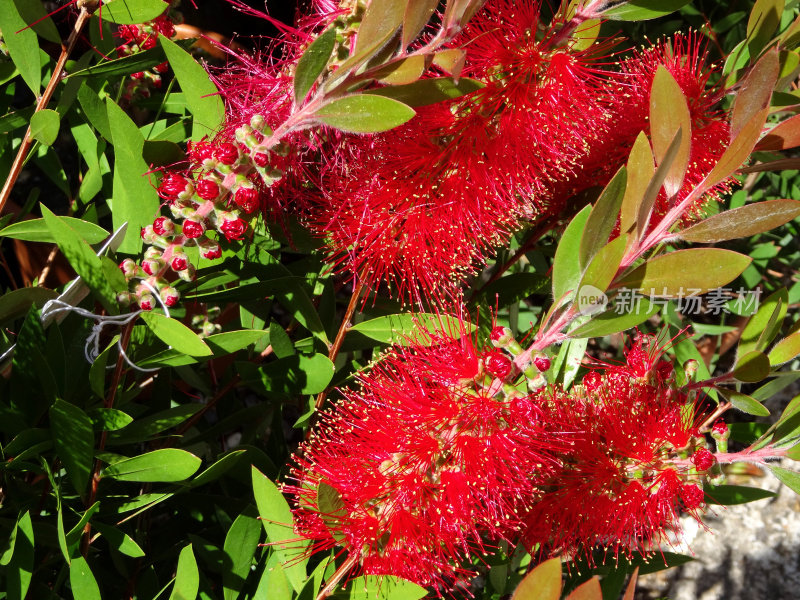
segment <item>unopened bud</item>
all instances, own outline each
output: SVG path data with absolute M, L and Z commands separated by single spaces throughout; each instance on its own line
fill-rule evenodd
M 195 280 L 196 274 L 196 269 L 190 262 L 185 269 L 177 272 L 180 279 L 187 282 L 191 282 Z
M 178 302 L 180 298 L 180 294 L 176 289 L 171 286 L 168 286 L 161 289 L 160 294 L 161 299 L 164 304 L 168 307 L 174 307 Z
M 693 381 L 698 369 L 698 362 L 694 359 L 689 359 L 684 365 L 684 372 L 687 382 L 691 382 Z

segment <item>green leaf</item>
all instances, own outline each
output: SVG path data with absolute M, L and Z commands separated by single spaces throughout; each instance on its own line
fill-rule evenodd
M 719 486 L 706 486 L 704 490 L 705 494 L 705 501 L 707 504 L 730 505 L 738 505 L 776 496 L 776 494 L 767 490 L 745 486 L 729 485 L 721 485 Z
M 402 59 L 393 61 L 376 71 L 371 71 L 371 75 L 382 83 L 398 85 L 408 85 L 420 79 L 427 67 L 427 61 L 425 56 L 421 55 L 413 55 Z
M 776 366 L 788 362 L 800 354 L 800 330 L 779 341 L 773 348 L 769 354 L 769 358 L 771 366 Z
M 103 273 L 101 260 L 79 234 L 59 217 L 55 215 L 45 206 L 41 204 L 41 210 L 46 224 L 63 254 L 71 265 L 106 309 L 113 314 L 117 314 L 119 310 L 116 300 L 116 292 Z
M 425 333 L 445 332 L 449 335 L 456 338 L 474 331 L 475 327 L 470 324 L 462 323 L 458 318 L 447 315 L 438 315 L 431 313 L 405 313 L 382 316 L 359 323 L 350 328 L 349 332 L 358 333 L 384 344 L 397 344 L 403 346 L 411 344 L 430 345 L 430 337 Z M 467 328 L 463 332 L 460 328 Z
M 610 236 L 616 224 L 626 191 L 627 169 L 623 166 L 617 172 L 599 196 L 592 209 L 586 222 L 580 244 L 580 250 L 579 259 L 581 268 L 586 268 L 594 257 L 608 242 Z
M 139 545 L 127 534 L 116 527 L 99 523 L 96 520 L 92 525 L 93 529 L 97 530 L 107 541 L 110 547 L 123 554 L 132 558 L 140 558 L 145 556 L 145 553 Z
M 682 148 L 682 141 L 684 136 L 682 129 L 679 129 L 666 150 L 662 159 L 659 163 L 651 179 L 648 184 L 641 202 L 638 208 L 636 219 L 637 238 L 642 238 L 649 224 L 654 205 L 667 177 L 671 172 L 672 165 Z
M 34 532 L 29 510 L 19 517 L 16 526 L 16 534 L 13 544 L 13 554 L 10 561 L 3 571 L 6 581 L 7 600 L 23 600 L 26 596 L 31 582 L 34 569 Z
M 684 230 L 677 232 L 678 237 L 686 241 L 698 243 L 714 243 L 739 238 L 748 237 L 774 229 L 800 216 L 800 201 L 785 199 L 777 199 L 754 203 L 732 209 L 711 216 Z
M 307 577 L 306 570 L 307 557 L 302 559 L 307 542 L 298 540 L 293 528 L 293 520 L 291 511 L 285 499 L 274 483 L 256 468 L 252 466 L 252 482 L 254 495 L 263 527 L 265 528 L 269 543 L 284 565 L 283 572 L 296 591 L 300 592 Z
M 121 253 L 140 254 L 142 247 L 141 228 L 152 223 L 154 216 L 159 213 L 160 198 L 146 175 L 149 171 L 149 167 L 142 157 L 144 140 L 137 126 L 117 104 L 108 99 L 106 107 L 109 127 L 111 132 L 115 158 L 113 181 L 113 199 L 112 222 L 115 231 L 127 221 L 128 225 L 124 240 L 118 249 Z
M 58 297 L 58 293 L 49 289 L 38 287 L 32 288 L 22 288 L 7 292 L 0 297 L 0 323 L 19 318 L 25 315 L 33 305 L 41 309 L 47 301 L 54 299 Z
M 767 465 L 777 479 L 796 493 L 800 494 L 800 474 L 796 472 L 772 465 Z
M 728 178 L 736 171 L 749 156 L 760 137 L 763 127 L 770 112 L 770 108 L 766 108 L 756 114 L 743 126 L 741 131 L 731 142 L 712 170 L 703 181 L 701 189 L 707 190 Z
M 18 10 L 20 15 L 26 23 L 30 24 L 33 30 L 41 37 L 49 41 L 59 45 L 63 42 L 53 21 L 48 15 L 43 4 L 26 0 L 12 0 Z
M 94 458 L 94 434 L 91 420 L 82 409 L 77 406 L 59 399 L 49 410 L 52 437 L 56 452 L 76 490 L 80 495 L 84 494 L 88 483 Z
M 3 38 L 12 60 L 23 79 L 35 96 L 39 96 L 41 81 L 41 62 L 38 38 L 33 29 L 27 27 L 14 1 L 7 1 L 0 2 L 0 30 L 4 31 Z
M 433 15 L 439 3 L 438 0 L 409 0 L 404 13 L 403 25 L 402 44 L 403 48 L 407 48 L 423 30 Z
M 762 301 L 756 314 L 751 317 L 742 331 L 738 349 L 739 354 L 743 355 L 755 350 L 764 350 L 779 332 L 788 309 L 788 291 L 784 288 L 780 288 Z
M 138 419 L 123 431 L 111 433 L 107 439 L 107 444 L 112 445 L 140 443 L 148 440 L 155 435 L 184 423 L 203 408 L 202 403 L 196 402 L 176 406 L 156 413 L 150 416 Z
M 569 338 L 588 338 L 601 337 L 628 330 L 644 322 L 659 312 L 660 308 L 657 303 L 652 303 L 646 298 L 642 297 L 639 303 L 633 306 L 636 310 L 618 313 L 614 309 L 593 317 L 590 321 L 569 332 Z
M 349 588 L 348 600 L 419 600 L 427 595 L 427 591 L 415 583 L 393 576 L 379 576 L 367 575 L 352 579 L 348 584 Z
M 15 223 L 0 230 L 0 237 L 7 237 L 27 241 L 49 243 L 56 243 L 56 238 L 48 227 L 45 219 L 30 219 Z M 84 240 L 90 244 L 96 244 L 105 240 L 110 235 L 106 230 L 90 222 L 67 216 L 59 218 L 68 225 Z
M 367 91 L 365 94 L 378 95 L 396 100 L 406 105 L 413 107 L 425 106 L 460 97 L 474 92 L 486 86 L 482 82 L 464 77 L 456 79 L 452 77 L 439 77 L 424 79 L 404 85 L 394 85 Z
M 692 120 L 686 97 L 675 79 L 663 65 L 659 65 L 652 83 L 650 99 L 650 110 L 649 114 L 652 144 L 656 161 L 659 166 L 667 160 L 671 144 L 679 132 L 681 141 L 665 177 L 664 188 L 669 197 L 675 195 L 681 188 L 690 156 L 692 136 Z
M 249 507 L 235 519 L 225 538 L 223 549 L 228 558 L 222 579 L 224 600 L 236 600 L 245 583 L 259 543 L 262 529 L 254 509 Z
M 171 448 L 166 448 L 146 453 L 132 458 L 122 460 L 106 467 L 101 476 L 121 481 L 148 482 L 173 482 L 184 481 L 193 475 L 200 467 L 201 459 L 183 450 Z
M 747 122 L 759 112 L 769 107 L 773 89 L 778 78 L 780 68 L 777 46 L 764 54 L 752 68 L 748 74 L 740 83 L 739 88 L 731 114 L 730 125 L 730 132 L 731 138 L 735 138 L 742 130 Z
M 103 20 L 118 24 L 140 24 L 154 19 L 164 13 L 168 8 L 162 0 L 111 0 L 110 2 L 104 3 L 99 12 Z
M 756 57 L 767 44 L 780 24 L 784 6 L 784 0 L 756 0 L 748 20 L 747 29 L 747 36 L 750 55 Z
M 210 356 L 214 353 L 203 340 L 199 338 L 197 334 L 177 320 L 152 312 L 143 312 L 140 316 L 150 329 L 154 335 L 177 351 L 193 356 Z
M 606 291 L 617 273 L 626 249 L 628 241 L 628 234 L 617 238 L 600 249 L 594 257 L 582 277 L 578 286 L 577 299 L 578 304 L 582 311 L 595 309 L 591 296 L 599 295 Z M 588 304 L 581 304 L 588 301 Z
M 348 96 L 329 102 L 315 113 L 314 118 L 322 123 L 346 132 L 359 133 L 371 133 L 385 131 L 399 126 L 405 123 L 415 116 L 415 111 L 401 102 L 387 97 L 370 94 L 360 94 Z
M 581 270 L 579 257 L 580 243 L 586 223 L 591 212 L 591 206 L 586 206 L 572 219 L 562 235 L 555 253 L 552 272 L 553 284 L 553 296 L 557 301 L 570 291 L 575 292 L 581 276 Z
M 184 94 L 191 113 L 193 117 L 193 127 L 192 140 L 198 141 L 205 136 L 213 136 L 220 128 L 224 119 L 224 105 L 216 87 L 209 78 L 207 71 L 187 52 L 164 36 L 159 36 L 158 40 L 164 51 Z
M 294 86 L 295 100 L 298 105 L 303 101 L 312 87 L 324 70 L 330 59 L 335 45 L 337 32 L 335 27 L 331 27 L 313 41 L 305 51 L 298 62 L 294 76 Z
M 342 543 L 345 538 L 340 525 L 341 519 L 348 515 L 340 494 L 335 488 L 323 481 L 318 484 L 317 491 L 317 506 L 320 516 L 328 529 L 330 534 L 337 542 Z
M 382 1 L 369 3 L 357 31 L 355 54 L 379 48 L 396 32 L 403 22 L 405 14 L 406 0 L 380 0 Z
M 102 600 L 99 587 L 95 578 L 87 562 L 81 555 L 72 560 L 69 569 L 69 576 L 73 597 L 83 600 Z
M 310 356 L 299 355 L 283 358 L 259 367 L 255 367 L 250 363 L 237 363 L 243 381 L 251 385 L 262 388 L 265 393 L 286 396 L 301 394 L 316 394 L 325 390 L 332 379 L 335 370 L 332 362 L 323 354 L 314 354 Z
M 235 450 L 223 456 L 206 469 L 190 482 L 190 487 L 198 487 L 219 479 L 223 475 L 236 465 L 247 450 L 246 449 Z
M 54 110 L 48 109 L 43 109 L 34 113 L 30 120 L 31 134 L 32 137 L 43 144 L 49 146 L 53 144 L 58 136 L 60 125 L 60 114 Z
M 653 19 L 669 14 L 678 10 L 690 2 L 690 0 L 630 0 L 630 1 L 615 5 L 613 8 L 606 10 L 601 13 L 603 17 L 611 20 L 632 21 L 639 21 Z
M 84 530 L 86 525 L 100 508 L 100 502 L 96 502 L 91 506 L 85 510 L 79 521 L 66 535 L 66 542 L 68 546 L 72 546 L 78 542 Z
M 512 595 L 511 600 L 558 600 L 561 594 L 562 584 L 562 567 L 560 558 L 552 558 L 541 563 L 525 576 Z
M 760 139 L 755 148 L 756 151 L 776 151 L 788 149 L 800 146 L 800 115 L 795 115 L 779 123 Z
M 650 260 L 627 275 L 620 281 L 618 287 L 638 290 L 645 295 L 672 297 L 702 293 L 728 284 L 741 274 L 752 261 L 750 257 L 728 250 L 713 248 L 700 248 L 675 251 Z
M 590 579 L 574 589 L 566 599 L 567 600 L 603 600 L 599 577 L 596 575 Z
M 193 551 L 191 542 L 183 548 L 179 555 L 174 587 L 170 595 L 169 600 L 196 600 L 200 586 L 199 571 Z
M 620 212 L 620 232 L 625 233 L 629 232 L 635 227 L 640 207 L 655 172 L 654 160 L 649 141 L 644 132 L 640 132 L 637 137 L 631 150 L 627 163 L 627 179 L 625 193 Z
M 734 407 L 745 413 L 757 416 L 769 416 L 770 411 L 754 398 L 746 394 L 737 391 L 724 388 L 716 388 L 725 398 L 729 400 Z M 758 366 L 752 363 L 748 367 L 754 372 L 753 377 L 757 376 L 756 370 Z M 737 374 L 737 379 L 744 381 L 748 381 L 745 379 L 740 379 Z M 764 377 L 756 380 L 759 381 Z

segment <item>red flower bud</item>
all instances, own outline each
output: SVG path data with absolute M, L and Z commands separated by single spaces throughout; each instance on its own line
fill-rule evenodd
M 239 152 L 236 146 L 230 143 L 223 143 L 215 149 L 214 155 L 221 163 L 228 165 L 232 165 L 239 159 Z
M 159 261 L 153 260 L 143 260 L 141 265 L 143 270 L 146 274 L 151 276 L 156 274 L 159 271 L 160 267 Z
M 199 197 L 205 200 L 214 200 L 220 195 L 220 189 L 218 184 L 212 180 L 206 179 L 202 179 L 196 182 L 195 189 L 196 192 Z
M 253 157 L 253 162 L 259 167 L 266 167 L 269 163 L 269 158 L 267 154 L 263 153 L 256 153 Z
M 206 160 L 214 158 L 214 147 L 207 142 L 200 141 L 202 142 L 191 143 L 189 147 L 189 152 L 191 160 L 194 162 L 202 164 Z
M 687 510 L 696 509 L 702 505 L 704 500 L 704 493 L 702 489 L 696 485 L 690 484 L 681 485 L 680 492 L 680 496 Z
M 146 311 L 151 311 L 154 307 L 154 298 L 150 294 L 139 299 L 138 303 L 141 310 Z
M 504 327 L 498 326 L 493 328 L 490 334 L 490 339 L 493 341 L 499 341 L 507 333 L 505 332 L 506 328 Z
M 174 288 L 170 286 L 167 286 L 160 291 L 160 295 L 161 299 L 166 306 L 170 308 L 175 306 L 178 302 L 180 298 L 178 291 Z
M 259 205 L 258 193 L 256 189 L 252 187 L 240 186 L 235 193 L 234 200 L 237 206 L 238 206 L 247 213 L 251 213 L 257 209 Z
M 161 197 L 168 200 L 173 200 L 177 198 L 179 194 L 185 191 L 186 187 L 186 180 L 183 176 L 173 173 L 165 173 L 158 188 L 158 192 Z
M 222 254 L 221 248 L 218 244 L 210 247 L 204 248 L 200 251 L 203 258 L 210 259 L 216 259 L 221 258 Z
M 225 218 L 219 227 L 219 231 L 224 234 L 228 241 L 241 239 L 247 230 L 247 223 L 240 218 L 229 219 Z
M 488 351 L 484 356 L 484 363 L 487 371 L 491 374 L 501 379 L 505 379 L 510 373 L 512 369 L 512 363 L 509 357 L 499 350 Z
M 131 259 L 126 257 L 119 265 L 119 267 L 127 279 L 135 275 L 137 264 Z
M 714 424 L 712 428 L 712 432 L 718 436 L 727 436 L 729 433 L 729 429 L 727 424 L 722 419 L 718 419 Z
M 175 271 L 182 271 L 187 269 L 189 264 L 186 256 L 182 254 L 178 254 L 173 257 L 171 263 L 171 268 Z
M 193 239 L 201 237 L 205 232 L 205 228 L 202 223 L 188 219 L 183 222 L 182 229 L 183 234 L 186 238 Z
M 164 73 L 168 71 L 169 69 L 169 65 L 168 60 L 164 62 L 159 64 L 154 67 L 154 70 L 159 73 Z
M 162 216 L 155 219 L 153 223 L 153 230 L 156 234 L 161 236 L 170 235 L 174 232 L 174 224 L 171 220 L 167 218 Z
M 716 463 L 716 459 L 712 453 L 707 449 L 702 447 L 697 449 L 691 458 L 692 463 L 701 471 L 706 471 Z
M 549 370 L 551 366 L 551 361 L 548 357 L 544 356 L 536 356 L 533 360 L 534 366 L 541 372 L 545 372 Z

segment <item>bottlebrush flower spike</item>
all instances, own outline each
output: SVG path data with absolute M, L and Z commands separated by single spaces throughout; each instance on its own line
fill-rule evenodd
M 550 443 L 537 423 L 540 409 L 525 398 L 490 397 L 483 386 L 482 364 L 477 358 L 483 351 L 466 332 L 458 339 L 447 332 L 433 333 L 427 344 L 392 349 L 372 370 L 360 376 L 360 389 L 344 391 L 344 399 L 322 415 L 320 423 L 295 457 L 294 482 L 284 488 L 292 497 L 297 533 L 312 540 L 311 552 L 339 545 L 358 563 L 357 571 L 367 574 L 392 574 L 441 591 L 471 574 L 464 566 L 466 560 L 489 553 L 495 540 L 513 535 L 536 493 L 535 481 L 548 471 Z M 341 506 L 331 514 L 320 500 L 319 487 L 340 497 Z
M 640 336 L 626 354 L 626 364 L 613 366 L 606 365 L 590 373 L 581 385 L 568 394 L 556 393 L 550 402 L 542 404 L 544 422 L 564 433 L 571 443 L 547 489 L 528 516 L 524 540 L 529 547 L 539 544 L 556 552 L 576 553 L 589 550 L 597 544 L 628 552 L 635 550 L 650 551 L 667 541 L 667 533 L 679 530 L 678 516 L 683 508 L 696 517 L 702 504 L 701 476 L 694 474 L 692 461 L 685 459 L 694 452 L 697 463 L 708 466 L 710 461 L 697 428 L 702 418 L 675 385 L 672 371 L 661 357 L 663 349 L 652 336 Z

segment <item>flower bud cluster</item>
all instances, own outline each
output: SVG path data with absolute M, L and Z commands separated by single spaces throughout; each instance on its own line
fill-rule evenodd
M 160 35 L 170 38 L 176 36 L 175 24 L 182 22 L 182 15 L 174 9 L 180 0 L 165 0 L 165 10 L 163 14 L 150 21 L 140 24 L 120 25 L 117 30 L 117 35 L 121 38 L 123 43 L 117 47 L 117 53 L 119 57 L 123 57 L 154 48 Z M 160 89 L 162 84 L 162 75 L 168 70 L 169 66 L 167 62 L 163 62 L 151 69 L 131 74 L 125 85 L 123 96 L 128 101 L 134 98 L 146 98 L 150 97 L 152 90 Z
M 250 229 L 249 221 L 257 215 L 261 207 L 261 190 L 279 181 L 282 174 L 273 156 L 285 150 L 280 148 L 265 154 L 258 145 L 270 132 L 262 116 L 254 115 L 248 124 L 236 129 L 236 141 L 200 141 L 189 145 L 190 168 L 183 171 L 168 171 L 163 174 L 158 190 L 159 196 L 167 202 L 172 217 L 160 216 L 141 230 L 141 238 L 149 246 L 140 264 L 131 266 L 126 260 L 121 267 L 132 287 L 131 301 L 135 301 L 144 311 L 155 307 L 147 293 L 148 285 L 158 290 L 170 286 L 168 301 L 162 298 L 168 307 L 177 303 L 179 296 L 167 282 L 171 274 L 186 282 L 195 280 L 197 267 L 190 258 L 187 248 L 197 248 L 202 259 L 214 260 L 222 257 L 221 240 L 232 242 L 242 240 Z M 147 284 L 137 283 L 140 279 Z

